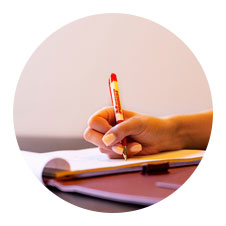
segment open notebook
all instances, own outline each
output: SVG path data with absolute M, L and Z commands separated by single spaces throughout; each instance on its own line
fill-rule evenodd
M 114 173 L 127 172 L 139 169 L 144 163 L 149 163 L 149 164 L 158 162 L 165 161 L 169 162 L 170 167 L 174 167 L 178 166 L 198 164 L 203 157 L 204 151 L 198 150 L 182 150 L 166 152 L 145 156 L 138 156 L 130 158 L 126 161 L 123 159 L 109 159 L 106 155 L 99 152 L 98 148 L 88 148 L 90 149 L 76 150 L 68 150 L 58 151 L 43 153 L 37 153 L 22 151 L 23 155 L 25 158 L 28 164 L 37 177 L 42 181 L 42 174 L 45 167 L 49 169 L 53 169 L 53 176 L 58 178 L 72 175 L 76 175 L 81 178 L 84 175 L 88 176 L 97 175 L 103 175 L 110 174 Z

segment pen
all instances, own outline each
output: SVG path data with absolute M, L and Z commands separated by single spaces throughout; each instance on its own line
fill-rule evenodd
M 116 121 L 116 124 L 118 124 L 124 121 L 124 119 L 121 104 L 119 92 L 117 78 L 116 74 L 112 73 L 110 76 L 109 81 L 109 86 L 112 103 L 114 109 Z M 121 143 L 123 147 L 123 156 L 126 161 L 127 159 L 127 141 L 125 137 L 121 142 Z

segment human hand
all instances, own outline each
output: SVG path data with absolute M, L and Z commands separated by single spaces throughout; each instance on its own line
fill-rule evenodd
M 88 128 L 85 130 L 84 135 L 85 140 L 99 147 L 100 151 L 106 154 L 111 158 L 122 158 L 123 148 L 120 143 L 124 137 L 127 137 L 127 151 L 128 157 L 136 155 L 147 155 L 157 153 L 163 151 L 181 149 L 181 143 L 178 137 L 175 137 L 176 128 L 170 119 L 161 119 L 138 113 L 126 110 L 123 110 L 123 113 L 125 120 L 119 124 L 115 125 L 115 116 L 114 112 L 113 107 L 106 107 L 95 113 L 89 118 L 88 123 Z

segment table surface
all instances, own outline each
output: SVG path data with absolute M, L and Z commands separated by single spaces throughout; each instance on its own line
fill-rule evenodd
M 102 199 L 97 198 L 89 196 L 76 193 L 70 193 L 62 192 L 55 188 L 51 187 L 47 188 L 56 195 L 66 201 L 76 206 L 86 209 L 94 211 L 110 213 L 116 213 L 132 211 L 141 209 L 145 207 L 147 206 L 129 204 L 125 203 L 116 202 L 108 200 Z
M 168 173 L 163 173 L 151 175 L 143 175 L 139 172 L 128 173 L 88 178 L 81 179 L 77 179 L 73 181 L 66 181 L 60 182 L 66 186 L 74 185 L 83 187 L 84 189 L 89 188 L 94 189 L 105 192 L 105 191 L 117 194 L 128 195 L 134 195 L 137 197 L 147 197 L 146 200 L 154 198 L 161 200 L 167 197 L 173 193 L 177 189 L 168 188 L 166 187 L 164 188 L 156 186 L 156 182 L 165 182 L 178 185 L 182 185 L 192 174 L 195 170 L 197 166 L 189 166 L 183 167 L 173 168 L 169 169 Z M 52 187 L 48 187 L 52 192 L 61 198 L 70 203 L 83 208 L 95 211 L 104 212 L 116 213 L 117 212 L 124 212 L 137 210 L 148 206 L 146 205 L 138 205 L 112 201 L 100 198 L 97 198 L 73 192 L 63 192 L 56 189 Z
M 68 193 L 60 191 L 57 189 L 52 187 L 48 187 L 49 190 L 59 197 L 68 202 L 79 207 L 94 211 L 115 213 L 120 212 L 126 212 L 141 209 L 147 207 L 143 205 L 138 205 L 119 202 L 102 199 L 76 193 Z M 24 137 L 17 136 L 17 139 L 20 149 L 23 150 L 35 152 L 46 152 L 58 150 L 73 150 L 89 148 L 94 146 L 85 141 L 81 138 L 66 138 L 44 137 Z M 182 176 L 178 177 L 180 179 L 179 183 L 182 184 L 188 179 L 193 172 L 197 166 L 193 166 L 193 170 L 187 171 L 188 173 Z M 112 175 L 111 178 L 113 182 L 116 177 L 121 177 L 122 181 L 125 181 L 122 179 L 129 176 L 123 175 Z M 128 187 L 134 186 L 134 178 L 130 174 L 130 181 L 128 181 Z M 103 181 L 100 176 L 96 181 L 92 178 L 90 185 L 97 186 L 97 180 Z M 134 176 L 139 180 L 143 180 L 140 173 L 138 171 Z M 174 170 L 176 172 L 177 170 L 182 172 L 186 170 L 187 166 Z M 146 188 L 151 182 L 152 178 L 150 175 L 150 181 L 145 183 Z M 172 175 L 174 179 L 172 179 L 172 183 L 175 183 L 175 179 L 177 177 Z M 173 189 L 170 193 L 174 193 Z M 147 181 L 149 180 L 147 176 L 146 178 Z M 106 181 L 106 175 L 104 179 Z M 104 182 L 98 183 L 100 184 Z

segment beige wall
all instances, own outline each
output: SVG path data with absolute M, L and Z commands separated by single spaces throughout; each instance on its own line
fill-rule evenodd
M 198 61 L 184 43 L 164 28 L 150 21 L 133 16 L 114 14 L 106 14 L 84 18 L 74 22 L 62 28 L 48 38 L 34 53 L 26 65 L 19 81 L 15 96 L 14 115 L 16 134 L 20 136 L 44 136 L 67 137 L 80 137 L 85 128 L 88 117 L 95 111 L 104 106 L 111 104 L 108 86 L 108 77 L 112 71 L 118 75 L 119 85 L 123 107 L 132 110 L 158 116 L 173 114 L 181 114 L 197 112 L 212 108 L 210 92 L 205 75 Z

